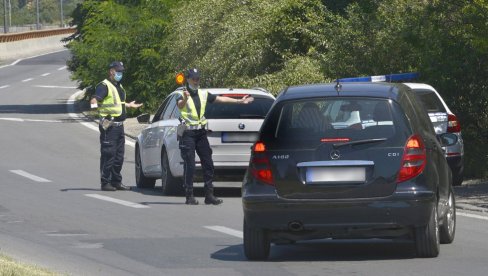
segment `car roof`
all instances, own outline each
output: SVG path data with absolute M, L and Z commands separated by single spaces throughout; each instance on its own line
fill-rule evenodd
M 200 88 L 201 90 L 206 91 L 210 93 L 215 95 L 232 94 L 237 94 L 248 95 L 246 94 L 258 95 L 271 98 L 274 99 L 275 97 L 270 93 L 264 89 L 260 88 L 252 88 L 248 89 L 244 88 Z M 179 87 L 174 93 L 183 89 L 182 87 Z
M 292 86 L 289 87 L 282 92 L 278 98 L 282 100 L 293 99 L 310 98 L 324 96 L 342 96 L 361 97 L 365 96 L 369 97 L 382 98 L 397 100 L 401 90 L 405 90 L 406 86 L 402 84 L 396 83 L 374 82 L 375 83 L 367 82 L 364 83 L 360 82 L 356 82 L 352 83 L 340 83 L 340 88 L 338 91 L 336 88 L 337 83 L 321 84 L 315 84 Z

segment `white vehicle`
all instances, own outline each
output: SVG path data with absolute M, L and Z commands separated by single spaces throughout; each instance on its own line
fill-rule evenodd
M 207 135 L 211 147 L 215 170 L 214 181 L 230 183 L 236 187 L 240 187 L 244 174 L 249 162 L 251 145 L 255 142 L 262 123 L 275 98 L 273 95 L 262 89 L 237 89 L 211 88 L 206 90 L 215 95 L 221 95 L 231 97 L 241 98 L 245 95 L 250 95 L 255 98 L 252 103 L 245 105 L 218 103 L 207 104 L 205 116 L 208 122 L 207 127 L 208 131 Z M 176 133 L 176 128 L 179 123 L 180 112 L 176 105 L 176 99 L 181 88 L 168 95 L 150 121 L 149 114 L 139 116 L 138 121 L 149 125 L 137 136 L 135 155 L 136 186 L 140 188 L 154 188 L 156 179 L 162 179 L 163 194 L 180 194 L 184 191 L 182 186 L 183 168 L 183 161 L 180 154 L 179 144 Z M 202 186 L 201 165 L 197 154 L 196 159 L 197 173 L 195 177 L 195 187 Z M 219 183 L 215 183 L 216 188 L 220 187 Z
M 408 86 L 415 92 L 427 111 L 435 130 L 436 134 L 451 133 L 455 134 L 458 138 L 456 144 L 446 147 L 445 154 L 447 160 L 453 174 L 453 186 L 458 186 L 462 184 L 464 167 L 463 163 L 464 155 L 464 149 L 463 140 L 461 134 L 461 127 L 456 115 L 451 111 L 438 92 L 431 85 L 420 83 L 403 83 Z

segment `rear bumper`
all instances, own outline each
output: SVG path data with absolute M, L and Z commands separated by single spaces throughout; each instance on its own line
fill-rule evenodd
M 246 222 L 250 226 L 269 230 L 271 237 L 278 237 L 290 239 L 306 239 L 332 237 L 341 238 L 390 237 L 403 236 L 410 233 L 412 227 L 426 225 L 435 203 L 435 195 L 431 192 L 400 192 L 384 198 L 340 200 L 291 200 L 270 196 L 243 196 L 244 215 Z

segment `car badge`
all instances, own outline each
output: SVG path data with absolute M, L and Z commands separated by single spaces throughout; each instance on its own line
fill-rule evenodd
M 242 130 L 245 129 L 245 124 L 243 123 L 239 123 L 238 128 Z
M 332 160 L 336 160 L 340 158 L 340 152 L 337 150 L 333 150 L 332 152 L 331 150 L 330 157 Z

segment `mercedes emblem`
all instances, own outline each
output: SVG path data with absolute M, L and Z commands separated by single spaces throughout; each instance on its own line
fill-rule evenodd
M 239 123 L 238 128 L 242 130 L 245 129 L 245 124 L 243 123 Z
M 340 152 L 337 150 L 333 150 L 332 152 L 331 150 L 330 156 L 332 160 L 336 160 L 340 158 Z

